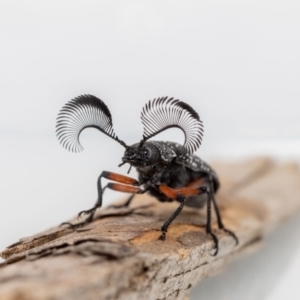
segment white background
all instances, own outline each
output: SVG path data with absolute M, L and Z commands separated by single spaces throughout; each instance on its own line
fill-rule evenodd
M 241 158 L 257 155 L 270 155 L 281 160 L 299 160 L 300 142 L 299 96 L 300 92 L 300 1 L 292 1 L 73 1 L 2 1 L 0 3 L 0 83 L 1 91 L 0 128 L 0 153 L 1 249 L 20 238 L 38 232 L 74 216 L 78 211 L 91 207 L 96 199 L 96 179 L 102 170 L 123 171 L 116 167 L 121 161 L 123 148 L 95 130 L 84 132 L 80 138 L 85 150 L 77 155 L 69 153 L 60 146 L 55 137 L 55 119 L 62 106 L 72 98 L 85 93 L 94 94 L 106 102 L 112 113 L 116 134 L 128 144 L 139 141 L 143 132 L 139 117 L 142 106 L 150 99 L 164 95 L 173 96 L 188 103 L 199 112 L 205 127 L 204 141 L 198 154 L 206 160 L 217 158 Z M 220 276 L 202 282 L 194 292 L 194 298 L 221 299 L 264 299 L 300 299 L 299 283 L 300 253 L 297 231 L 300 222 L 294 219 L 281 230 L 281 237 L 285 238 L 287 246 L 283 247 L 276 236 L 270 237 L 270 243 L 257 255 L 235 263 Z M 182 133 L 172 130 L 160 137 L 179 141 L 183 140 Z M 107 193 L 107 203 L 117 196 L 113 193 Z

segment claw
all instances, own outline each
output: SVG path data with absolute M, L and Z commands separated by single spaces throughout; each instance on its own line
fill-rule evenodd
M 79 211 L 77 218 L 79 218 L 87 213 L 85 212 L 87 211 L 81 211 L 80 213 Z
M 212 256 L 216 256 L 218 253 L 218 249 L 216 249 L 214 253 L 213 252 Z
M 166 236 L 166 232 L 164 231 L 162 231 L 161 235 L 158 240 L 165 240 Z
M 95 208 L 93 208 L 91 209 L 79 212 L 78 214 L 78 218 L 82 217 L 81 216 L 90 214 L 94 212 L 95 210 Z
M 73 224 L 69 222 L 64 222 L 59 225 L 61 226 L 65 225 L 69 226 L 69 229 L 73 229 L 74 230 L 78 228 L 83 226 L 86 222 L 82 222 L 77 224 Z
M 231 231 L 227 229 L 223 228 L 223 232 L 224 231 L 234 238 L 234 239 L 236 243 L 237 246 L 239 243 L 239 241 L 236 235 Z
M 64 222 L 59 225 L 59 227 L 61 227 L 65 225 L 72 227 L 74 226 L 72 223 L 68 222 Z
M 216 256 L 218 253 L 219 247 L 219 243 L 218 239 L 216 235 L 210 232 L 209 234 L 210 234 L 214 242 L 215 246 L 215 251 L 212 255 L 212 256 Z

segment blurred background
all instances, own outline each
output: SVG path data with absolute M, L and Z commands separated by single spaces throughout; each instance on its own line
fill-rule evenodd
M 94 94 L 107 104 L 112 114 L 116 134 L 128 144 L 138 142 L 142 135 L 140 112 L 146 101 L 161 96 L 172 96 L 188 103 L 199 113 L 205 127 L 203 143 L 197 153 L 205 160 L 210 161 L 216 158 L 236 160 L 258 155 L 269 155 L 280 161 L 300 161 L 300 106 L 299 102 L 300 90 L 300 1 L 212 1 L 132 1 L 75 1 L 11 1 L 0 0 L 0 67 L 1 106 L 0 115 L 1 214 L 0 223 L 1 233 L 0 250 L 22 237 L 34 234 L 71 218 L 80 211 L 91 207 L 96 199 L 96 180 L 102 169 L 126 173 L 127 168 L 118 169 L 124 148 L 92 128 L 81 135 L 81 142 L 85 149 L 81 154 L 69 153 L 59 145 L 55 135 L 56 117 L 62 106 L 71 99 L 82 94 Z M 298 282 L 300 266 L 299 220 L 293 219 L 275 235 L 270 237 L 266 247 L 257 254 L 233 264 L 219 276 L 204 281 L 194 290 L 192 298 L 225 299 L 299 299 L 300 289 Z M 183 134 L 178 130 L 172 129 L 158 138 L 183 142 Z M 108 191 L 105 204 L 123 195 Z

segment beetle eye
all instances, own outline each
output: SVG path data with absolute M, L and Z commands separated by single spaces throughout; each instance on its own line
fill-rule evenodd
M 151 157 L 151 152 L 150 148 L 146 147 L 144 151 L 144 153 L 148 159 Z

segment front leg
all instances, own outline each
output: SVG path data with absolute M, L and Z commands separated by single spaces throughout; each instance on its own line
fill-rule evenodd
M 103 171 L 98 178 L 97 183 L 98 197 L 96 202 L 94 206 L 90 209 L 83 211 L 79 212 L 78 217 L 80 217 L 83 215 L 88 215 L 87 219 L 84 221 L 74 225 L 68 222 L 61 223 L 64 225 L 68 225 L 73 228 L 77 228 L 82 226 L 92 221 L 95 213 L 96 209 L 102 207 L 102 202 L 103 194 L 106 188 L 108 188 L 119 191 L 130 193 L 140 193 L 144 191 L 137 187 L 140 183 L 136 179 L 123 175 L 107 171 Z M 104 178 L 109 179 L 121 183 L 128 184 L 128 186 L 117 184 L 110 183 L 106 185 L 106 186 L 102 188 L 101 179 Z
M 88 222 L 91 222 L 96 209 L 101 207 L 102 206 L 102 202 L 103 194 L 106 188 L 109 187 L 109 184 L 103 188 L 102 189 L 101 178 L 104 178 L 112 180 L 117 182 L 135 186 L 139 185 L 139 183 L 136 179 L 123 175 L 111 172 L 105 171 L 104 170 L 98 178 L 97 182 L 98 198 L 95 204 L 92 208 L 88 210 L 82 211 L 78 214 L 78 217 L 83 216 L 81 215 L 89 214 L 89 218 L 87 218 L 91 220 Z M 130 192 L 128 189 L 126 192 Z M 135 189 L 133 189 L 134 191 L 135 193 Z
M 117 209 L 127 207 L 129 207 L 132 201 L 136 195 L 134 192 L 133 194 L 129 196 L 125 202 L 126 203 L 118 204 L 113 204 L 108 206 L 108 208 L 113 208 Z M 142 179 L 144 178 L 139 178 L 139 183 L 136 185 L 142 186 L 140 185 L 144 185 L 144 189 L 143 193 L 147 192 L 149 189 L 149 184 L 147 184 L 145 180 Z

